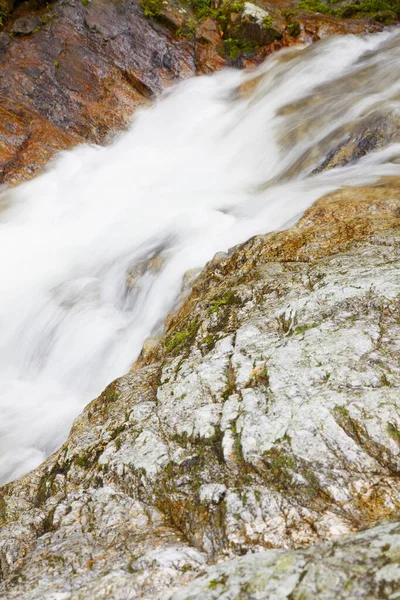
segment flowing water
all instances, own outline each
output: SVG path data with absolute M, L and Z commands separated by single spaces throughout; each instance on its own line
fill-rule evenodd
M 229 70 L 180 84 L 152 107 L 137 113 L 131 128 L 108 148 L 80 147 L 59 157 L 43 176 L 0 195 L 0 279 L 3 291 L 0 300 L 0 483 L 12 479 L 36 466 L 64 441 L 72 422 L 87 402 L 98 395 L 111 380 L 127 371 L 138 354 L 145 337 L 162 328 L 163 319 L 177 300 L 184 271 L 201 266 L 216 253 L 259 233 L 288 226 L 316 199 L 338 187 L 372 182 L 384 175 L 399 175 L 400 147 L 392 131 L 382 149 L 372 151 L 377 138 L 358 161 L 325 171 L 320 168 L 329 162 L 334 147 L 357 134 L 357 128 L 371 117 L 387 123 L 395 122 L 400 108 L 400 36 L 394 31 L 360 39 L 352 36 L 333 38 L 308 48 L 287 50 L 267 60 L 255 74 Z M 245 91 L 256 75 L 259 83 L 251 93 Z

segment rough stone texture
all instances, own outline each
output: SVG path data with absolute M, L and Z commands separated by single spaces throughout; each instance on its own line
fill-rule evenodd
M 261 46 L 269 44 L 278 39 L 282 39 L 286 24 L 285 18 L 274 10 L 274 18 L 271 13 L 250 2 L 245 2 L 242 10 L 233 21 L 228 30 L 229 35 L 233 35 L 256 45 Z
M 271 52 L 297 42 L 308 43 L 336 33 L 361 33 L 383 29 L 381 24 L 364 19 L 342 19 L 295 10 L 297 17 L 285 17 L 288 9 L 296 8 L 293 0 L 281 4 L 267 0 L 261 0 L 257 4 L 241 1 L 210 2 L 207 12 L 196 11 L 196 1 L 162 0 L 58 0 L 48 3 L 38 0 L 29 0 L 16 6 L 0 27 L 0 110 L 5 119 L 0 134 L 0 182 L 13 185 L 39 172 L 55 152 L 84 141 L 101 144 L 106 143 L 114 133 L 128 126 L 137 107 L 149 101 L 167 87 L 189 76 L 215 71 L 228 64 L 240 67 L 257 65 Z M 0 0 L 0 14 L 6 15 L 13 7 L 13 0 Z
M 22 34 L 9 37 L 7 29 L 3 32 L 0 47 L 0 90 L 1 104 L 17 115 L 18 123 L 25 131 L 26 137 L 44 147 L 47 141 L 58 149 L 85 140 L 97 143 L 105 142 L 110 132 L 126 127 L 135 108 L 170 84 L 195 73 L 194 50 L 187 42 L 173 40 L 168 30 L 159 26 L 158 30 L 145 18 L 139 5 L 128 1 L 112 2 L 96 0 L 86 3 L 76 0 L 68 2 L 58 0 L 45 8 L 38 8 L 35 15 L 19 17 L 8 26 L 11 32 Z M 13 182 L 26 176 L 37 166 L 28 159 L 21 161 L 21 154 L 18 149 L 12 157 L 22 164 L 17 176 L 13 171 L 9 174 L 7 161 L 3 161 L 3 182 Z M 47 136 L 42 135 L 39 125 L 47 120 Z M 4 141 L 12 155 L 13 137 Z M 33 28 L 33 20 L 39 24 Z M 37 156 L 36 163 L 42 162 Z M 24 111 L 18 113 L 20 106 Z
M 400 527 L 398 523 L 391 523 L 382 525 L 336 542 L 327 543 L 303 552 L 289 552 L 269 551 L 236 559 L 227 563 L 210 569 L 207 577 L 193 583 L 188 588 L 170 596 L 170 600 L 215 600 L 221 598 L 225 600 L 290 600 L 313 600 L 317 598 L 328 600 L 344 599 L 349 600 L 358 600 L 362 598 L 394 599 L 398 597 L 400 578 L 399 560 L 400 548 Z
M 398 562 L 399 524 L 382 525 L 338 541 L 334 539 L 395 515 L 400 507 L 399 321 L 400 189 L 398 180 L 387 180 L 374 187 L 342 190 L 317 202 L 292 230 L 256 237 L 226 254 L 221 253 L 201 272 L 183 306 L 171 316 L 163 339 L 149 343 L 130 373 L 113 383 L 76 419 L 67 442 L 38 469 L 2 489 L 0 500 L 0 558 L 3 598 L 30 599 L 167 598 L 200 574 L 206 576 L 172 597 L 182 598 L 317 598 L 344 597 L 393 598 L 400 584 Z M 210 562 L 229 559 L 228 563 L 207 569 Z M 314 544 L 310 550 L 296 550 Z
M 41 168 L 51 154 L 46 149 L 59 150 L 83 141 L 106 143 L 111 133 L 127 127 L 136 108 L 158 94 L 167 87 L 196 73 L 208 72 L 226 65 L 223 57 L 213 50 L 216 39 L 206 35 L 191 38 L 174 36 L 168 27 L 172 23 L 146 18 L 139 3 L 128 0 L 117 1 L 93 0 L 89 2 L 57 0 L 51 4 L 34 8 L 23 5 L 16 10 L 14 16 L 0 34 L 0 110 L 7 110 L 10 127 L 3 127 L 3 145 L 5 156 L 0 156 L 1 183 L 15 183 L 30 176 Z M 14 129 L 23 130 L 23 137 L 39 149 L 32 160 L 21 153 L 21 133 L 15 136 Z

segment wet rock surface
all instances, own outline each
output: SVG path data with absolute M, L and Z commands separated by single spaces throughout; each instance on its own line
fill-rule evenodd
M 38 469 L 0 490 L 0 560 L 3 597 L 8 598 L 95 598 L 254 598 L 392 597 L 400 578 L 397 567 L 398 523 L 381 524 L 359 534 L 354 533 L 383 519 L 394 519 L 400 506 L 399 338 L 400 187 L 397 179 L 388 179 L 373 187 L 344 189 L 318 201 L 293 229 L 254 238 L 211 261 L 196 280 L 182 307 L 169 317 L 165 336 L 148 344 L 130 373 L 111 384 L 76 420 L 66 443 Z
M 4 24 L 0 28 L 0 109 L 7 112 L 3 129 L 0 162 L 0 183 L 15 184 L 39 172 L 54 153 L 82 142 L 106 144 L 112 135 L 128 126 L 137 107 L 150 101 L 170 85 L 196 74 L 209 73 L 228 65 L 241 67 L 258 65 L 270 52 L 295 43 L 309 43 L 336 33 L 362 33 L 382 29 L 383 24 L 362 14 L 351 18 L 328 14 L 290 2 L 279 4 L 263 0 L 257 3 L 227 0 L 221 3 L 208 0 L 167 0 L 112 1 L 100 0 L 59 0 L 46 4 L 37 0 L 14 5 L 7 2 L 0 6 Z M 18 131 L 24 131 L 23 135 L 35 152 L 26 152 Z
M 144 16 L 140 7 L 132 2 L 113 3 L 94 0 L 89 3 L 60 1 L 38 10 L 36 15 L 18 17 L 3 34 L 3 45 L 0 52 L 0 93 L 3 105 L 10 104 L 13 111 L 20 104 L 30 117 L 19 116 L 20 124 L 29 136 L 44 145 L 45 141 L 37 131 L 36 122 L 45 119 L 55 132 L 46 138 L 54 145 L 53 138 L 58 138 L 60 147 L 67 147 L 80 141 L 104 143 L 112 132 L 126 127 L 135 108 L 174 82 L 194 74 L 195 68 L 193 51 L 186 42 L 173 40 L 167 29 L 156 30 Z M 14 173 L 8 173 L 7 163 L 3 163 L 3 181 L 15 181 Z M 34 167 L 26 162 L 18 178 L 27 176 L 26 169 Z

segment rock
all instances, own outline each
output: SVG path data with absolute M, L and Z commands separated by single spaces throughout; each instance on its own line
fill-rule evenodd
M 80 141 L 79 136 L 68 135 L 63 132 L 43 118 L 15 102 L 8 102 L 3 100 L 0 110 L 1 123 L 0 128 L 0 181 L 6 181 L 14 184 L 31 177 L 42 170 L 44 165 L 51 159 L 55 152 L 71 147 Z
M 127 0 L 117 3 L 94 0 L 87 4 L 77 0 L 67 3 L 57 0 L 46 8 L 31 9 L 32 14 L 18 14 L 28 9 L 21 5 L 5 29 L 0 40 L 0 93 L 3 105 L 12 112 L 19 111 L 21 126 L 26 130 L 32 129 L 34 123 L 48 122 L 47 130 L 64 134 L 64 148 L 83 140 L 93 143 L 106 143 L 113 132 L 126 128 L 135 109 L 169 85 L 194 74 L 198 68 L 195 63 L 195 43 L 186 39 L 173 39 L 169 30 L 144 16 L 138 4 Z M 9 160 L 1 164 L 3 175 L 0 183 L 12 183 L 29 175 L 30 166 L 19 154 L 18 163 L 22 171 L 9 171 Z M 47 137 L 35 139 L 43 148 L 58 147 L 58 140 Z M 10 138 L 10 153 L 15 145 Z M 30 117 L 25 119 L 21 112 Z
M 13 24 L 11 31 L 14 35 L 28 35 L 39 30 L 42 24 L 42 20 L 38 17 L 32 16 L 26 16 L 17 19 Z
M 341 190 L 315 203 L 293 229 L 256 237 L 211 261 L 193 283 L 193 288 L 161 339 L 151 340 L 130 373 L 114 382 L 78 416 L 64 446 L 33 472 L 3 488 L 0 495 L 0 559 L 3 596 L 25 600 L 49 598 L 56 592 L 66 599 L 135 598 L 182 598 L 252 597 L 269 598 L 284 597 L 356 598 L 360 588 L 367 597 L 389 598 L 397 584 L 396 551 L 399 524 L 385 524 L 357 534 L 359 530 L 396 514 L 400 507 L 400 422 L 396 403 L 400 378 L 399 349 L 400 183 L 389 178 L 376 186 Z M 207 564 L 247 556 L 207 569 Z
M 235 24 L 234 30 L 236 34 L 245 40 L 258 46 L 265 45 L 282 38 L 283 29 L 273 18 L 270 13 L 250 2 L 245 2 L 243 9 L 238 19 Z
M 400 550 L 400 523 L 388 523 L 333 543 L 323 544 L 305 551 L 291 552 L 284 553 L 272 550 L 239 558 L 209 569 L 206 577 L 199 578 L 186 588 L 170 596 L 170 600 L 209 600 L 219 598 L 230 600 L 270 600 L 296 598 L 304 600 L 323 600 L 371 598 L 389 599 L 394 597 L 400 585 L 400 571 L 397 557 Z
M 194 19 L 195 15 L 189 4 L 185 6 L 182 3 L 176 0 L 169 0 L 170 1 L 161 4 L 160 11 L 160 15 L 161 21 L 171 28 L 174 31 L 184 28 L 189 19 Z
M 196 40 L 199 42 L 196 47 L 196 60 L 201 66 L 202 72 L 214 72 L 226 66 L 226 61 L 221 55 L 221 51 L 223 48 L 223 42 L 220 30 L 215 21 L 209 17 L 208 17 L 202 21 L 196 31 Z
M 55 152 L 83 141 L 100 144 L 107 143 L 113 134 L 127 127 L 136 108 L 152 99 L 168 86 L 194 74 L 207 73 L 220 69 L 228 63 L 243 67 L 253 66 L 261 62 L 267 54 L 297 42 L 308 43 L 336 33 L 361 33 L 382 29 L 383 25 L 366 17 L 346 19 L 299 10 L 291 1 L 286 7 L 264 0 L 260 6 L 254 3 L 226 2 L 212 8 L 191 2 L 184 6 L 177 0 L 122 0 L 118 2 L 72 0 L 67 3 L 62 0 L 52 2 L 18 3 L 12 14 L 13 0 L 0 0 L 0 8 L 4 17 L 4 25 L 0 37 L 0 93 L 3 108 L 18 116 L 20 126 L 29 133 L 29 146 L 34 142 L 37 153 L 32 165 L 28 161 L 28 154 L 19 150 L 13 136 L 4 139 L 6 149 L 0 167 L 0 183 L 14 184 L 37 173 Z

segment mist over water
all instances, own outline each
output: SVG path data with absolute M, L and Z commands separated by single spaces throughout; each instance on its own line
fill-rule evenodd
M 347 36 L 334 38 L 307 48 L 286 50 L 268 59 L 255 74 L 229 70 L 181 83 L 150 108 L 137 112 L 132 128 L 107 148 L 82 146 L 60 156 L 44 175 L 0 195 L 0 278 L 3 292 L 0 297 L 0 484 L 12 479 L 37 466 L 65 440 L 74 417 L 114 379 L 128 370 L 139 353 L 144 339 L 162 327 L 163 320 L 178 298 L 184 271 L 201 266 L 216 253 L 257 234 L 289 226 L 319 197 L 342 186 L 371 183 L 385 175 L 399 175 L 400 144 L 391 143 L 379 151 L 370 152 L 353 164 L 319 173 L 333 147 L 348 137 L 357 125 L 370 115 L 397 115 L 400 109 L 400 37 L 395 31 L 362 38 Z M 254 77 L 260 78 L 253 92 L 241 92 Z

